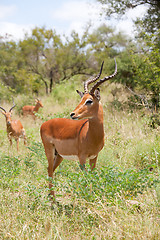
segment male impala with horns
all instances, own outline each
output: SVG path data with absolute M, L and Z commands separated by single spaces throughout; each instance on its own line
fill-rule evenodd
M 77 90 L 78 93 L 81 97 L 81 101 L 75 109 L 70 115 L 72 119 L 61 118 L 57 118 L 49 120 L 43 123 L 40 130 L 41 136 L 45 151 L 48 162 L 48 174 L 50 178 L 53 178 L 53 173 L 60 164 L 64 158 L 69 159 L 79 160 L 81 169 L 85 169 L 85 164 L 87 159 L 89 159 L 89 163 L 92 171 L 95 168 L 98 155 L 104 145 L 104 138 L 103 115 L 103 110 L 102 106 L 100 102 L 100 92 L 98 87 L 103 83 L 108 80 L 112 78 L 116 75 L 117 71 L 117 65 L 115 60 L 115 70 L 113 74 L 104 78 L 99 80 L 103 67 L 103 62 L 101 67 L 100 72 L 95 78 L 87 80 L 84 84 L 84 93 Z M 89 92 L 88 87 L 91 83 L 95 83 Z M 51 189 L 51 195 L 55 197 L 53 189 Z M 49 184 L 49 188 L 53 187 L 51 181 Z

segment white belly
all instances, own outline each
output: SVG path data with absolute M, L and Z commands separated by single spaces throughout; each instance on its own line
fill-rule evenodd
M 60 154 L 61 157 L 68 160 L 74 160 L 78 161 L 79 159 L 77 155 L 62 155 Z
M 77 155 L 62 155 L 60 154 L 61 157 L 68 160 L 74 160 L 78 161 L 79 159 Z M 95 155 L 88 157 L 89 161 L 91 159 L 93 159 L 97 156 Z

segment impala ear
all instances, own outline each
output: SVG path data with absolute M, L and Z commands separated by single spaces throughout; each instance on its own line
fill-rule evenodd
M 98 101 L 100 101 L 100 97 L 101 99 L 100 94 L 100 89 L 98 88 L 96 89 L 94 94 Z
M 81 98 L 83 97 L 84 93 L 78 90 L 76 90 L 78 94 L 79 94 Z

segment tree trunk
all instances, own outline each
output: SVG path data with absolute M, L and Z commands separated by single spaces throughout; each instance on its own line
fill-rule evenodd
M 50 94 L 52 92 L 53 84 L 53 79 L 54 73 L 53 72 L 53 68 L 51 68 L 50 75 Z
M 49 90 L 47 82 L 42 78 L 41 78 L 45 85 L 46 95 L 50 94 L 49 93 Z

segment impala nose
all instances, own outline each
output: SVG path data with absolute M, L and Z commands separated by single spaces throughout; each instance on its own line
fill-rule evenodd
M 72 119 L 74 118 L 75 114 L 73 111 L 70 115 Z

